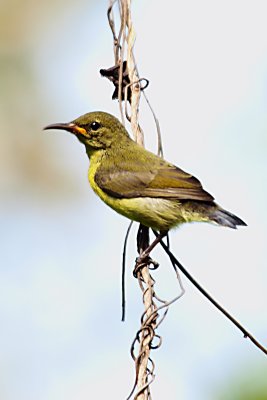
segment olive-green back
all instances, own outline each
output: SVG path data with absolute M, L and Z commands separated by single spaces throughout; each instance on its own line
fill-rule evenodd
M 106 151 L 96 172 L 95 177 L 95 181 L 103 191 L 112 196 L 118 198 L 129 198 L 144 197 L 163 198 L 183 200 L 213 201 L 213 197 L 203 189 L 201 183 L 196 178 L 141 147 L 130 139 L 121 146 L 113 147 Z

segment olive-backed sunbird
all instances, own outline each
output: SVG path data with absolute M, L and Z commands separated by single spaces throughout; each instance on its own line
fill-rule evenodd
M 105 112 L 90 112 L 68 123 L 60 123 L 48 125 L 43 129 L 62 129 L 72 133 L 84 144 L 90 161 L 88 176 L 90 184 L 97 195 L 109 206 L 117 212 L 130 219 L 139 222 L 144 225 L 165 234 L 171 229 L 183 223 L 197 221 L 214 223 L 236 229 L 239 225 L 246 226 L 245 222 L 233 214 L 225 210 L 215 203 L 213 196 L 204 190 L 199 180 L 190 174 L 148 151 L 131 139 L 127 131 L 117 118 Z

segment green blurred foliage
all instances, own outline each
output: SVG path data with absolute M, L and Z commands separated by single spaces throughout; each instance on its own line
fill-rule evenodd
M 232 377 L 232 380 L 227 384 L 227 388 L 223 389 L 221 393 L 214 396 L 215 399 L 220 400 L 267 400 L 267 373 L 266 362 L 265 364 L 257 365 L 253 367 L 253 365 L 249 364 L 246 369 L 239 371 L 239 373 Z M 253 373 L 250 372 L 253 371 Z
M 0 24 L 0 126 L 1 136 L 0 159 L 0 192 L 2 200 L 8 200 L 19 193 L 26 196 L 37 196 L 38 200 L 51 197 L 60 199 L 66 195 L 71 196 L 79 193 L 79 188 L 71 171 L 66 172 L 56 149 L 53 148 L 53 141 L 47 140 L 42 131 L 43 121 L 49 122 L 48 117 L 55 106 L 52 101 L 48 101 L 43 95 L 42 80 L 42 73 L 36 60 L 36 54 L 42 52 L 42 46 L 49 46 L 49 41 L 42 40 L 49 31 L 49 21 L 54 18 L 60 8 L 74 6 L 72 1 L 66 3 L 61 0 L 51 1 L 40 1 L 36 2 L 32 0 L 24 1 L 13 0 L 1 2 Z

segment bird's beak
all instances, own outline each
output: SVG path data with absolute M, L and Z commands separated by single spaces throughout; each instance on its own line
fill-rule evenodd
M 74 134 L 80 134 L 84 136 L 87 136 L 87 134 L 86 130 L 73 123 L 56 123 L 47 126 L 43 128 L 43 130 L 58 129 L 65 130 Z

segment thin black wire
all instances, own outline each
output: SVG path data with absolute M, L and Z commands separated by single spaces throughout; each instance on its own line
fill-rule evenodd
M 127 229 L 126 235 L 125 236 L 123 249 L 122 266 L 122 293 L 122 316 L 121 321 L 125 321 L 125 317 L 126 311 L 125 313 L 126 303 L 126 291 L 125 286 L 126 288 L 125 281 L 126 261 L 126 253 L 127 245 L 129 234 L 133 224 L 133 221 L 131 221 Z
M 260 344 L 241 324 L 212 297 L 195 279 L 183 266 L 176 258 L 165 243 L 161 239 L 160 243 L 163 248 L 169 257 L 172 263 L 175 263 L 180 270 L 198 290 L 222 313 L 242 332 L 245 338 L 249 338 L 252 342 L 255 345 L 264 353 L 267 355 L 267 349 Z M 156 237 L 160 235 L 155 231 L 153 231 Z

